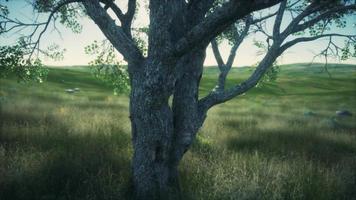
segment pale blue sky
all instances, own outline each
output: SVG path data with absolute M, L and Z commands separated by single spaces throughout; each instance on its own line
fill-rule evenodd
M 41 43 L 41 47 L 45 47 L 54 43 L 59 44 L 61 47 L 66 49 L 64 59 L 60 61 L 55 61 L 47 59 L 43 60 L 45 64 L 52 65 L 86 65 L 94 58 L 84 54 L 84 47 L 95 40 L 99 41 L 105 38 L 103 35 L 94 23 L 89 18 L 84 18 L 79 20 L 83 26 L 83 31 L 79 34 L 72 33 L 71 30 L 65 28 L 57 24 L 61 31 L 61 35 L 51 29 L 45 34 Z M 289 49 L 279 60 L 280 64 L 296 63 L 303 62 L 310 62 L 316 53 L 326 45 L 326 39 L 322 39 L 317 41 L 299 44 Z M 253 46 L 253 39 L 261 40 L 264 38 L 258 35 L 256 36 L 251 36 L 246 39 L 238 50 L 234 66 L 242 66 L 251 65 L 261 60 L 261 56 L 257 56 L 257 48 Z M 30 19 L 34 17 L 34 15 L 30 6 L 26 4 L 24 0 L 14 0 L 7 4 L 9 7 L 11 16 L 14 16 L 20 19 Z M 347 34 L 356 33 L 356 28 L 350 24 L 356 23 L 356 16 L 347 18 L 348 24 L 347 28 L 343 29 L 342 33 Z M 141 10 L 135 22 L 135 26 L 142 26 L 148 24 L 147 14 Z M 14 35 L 10 35 L 0 36 L 0 44 L 9 44 L 14 42 L 14 38 L 17 38 L 21 32 Z M 216 63 L 210 47 L 209 46 L 205 65 L 216 65 Z M 220 47 L 223 57 L 227 57 L 230 50 L 229 46 L 224 42 Z M 356 64 L 356 60 L 352 59 L 341 63 L 351 63 Z M 315 62 L 323 62 L 323 59 L 316 59 Z M 338 60 L 330 59 L 329 62 L 339 62 Z

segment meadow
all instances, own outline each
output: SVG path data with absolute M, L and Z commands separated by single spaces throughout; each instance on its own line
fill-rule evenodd
M 329 65 L 330 77 L 323 70 L 323 65 L 294 64 L 281 66 L 281 71 L 276 82 L 266 83 L 231 101 L 213 108 L 209 111 L 207 119 L 191 149 L 186 154 L 180 165 L 180 178 L 184 200 L 263 199 L 356 199 L 356 65 Z M 73 67 L 51 68 L 46 82 L 39 84 L 30 84 L 18 83 L 14 77 L 0 80 L 0 200 L 29 200 L 96 199 L 100 200 L 113 199 L 132 199 L 132 189 L 130 164 L 132 153 L 127 95 L 114 96 L 110 87 L 92 77 L 87 67 Z M 200 90 L 201 97 L 213 88 L 218 74 L 218 68 L 206 67 L 204 73 Z M 252 72 L 252 68 L 234 68 L 229 76 L 228 85 L 242 81 Z M 336 110 L 347 110 L 354 114 L 348 117 L 335 115 Z M 79 92 L 69 94 L 64 91 L 70 88 L 80 88 Z

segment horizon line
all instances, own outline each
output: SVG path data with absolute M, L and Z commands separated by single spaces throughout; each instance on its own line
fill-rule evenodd
M 336 63 L 338 62 L 326 63 L 328 64 L 321 62 L 297 62 L 295 63 L 286 63 L 278 65 L 278 66 L 295 65 L 324 65 L 326 64 L 327 66 L 334 65 L 355 65 L 356 67 L 356 63 L 340 63 L 342 62 Z M 80 65 L 80 64 L 78 65 L 45 65 L 43 66 L 50 67 L 58 68 L 63 67 L 79 67 L 92 66 L 88 64 L 84 64 Z M 241 65 L 239 66 L 232 66 L 232 68 L 237 68 L 250 67 L 254 67 L 251 65 Z M 204 67 L 218 67 L 218 65 L 204 65 Z M 127 64 L 123 65 L 126 66 L 126 65 Z

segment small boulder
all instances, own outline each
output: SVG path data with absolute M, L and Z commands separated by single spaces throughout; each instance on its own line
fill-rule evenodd
M 344 116 L 352 116 L 352 113 L 350 111 L 346 110 L 339 110 L 335 112 L 337 116 L 341 116 L 339 117 Z
M 66 93 L 70 93 L 70 94 L 75 92 L 75 90 L 71 89 L 66 89 L 65 91 Z

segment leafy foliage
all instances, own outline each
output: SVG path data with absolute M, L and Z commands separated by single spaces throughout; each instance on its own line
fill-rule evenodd
M 20 44 L 12 46 L 0 46 L 0 78 L 4 78 L 12 74 L 17 76 L 19 81 L 23 81 L 27 82 L 30 81 L 34 81 L 42 83 L 48 73 L 48 69 L 45 68 L 39 59 L 25 59 L 26 49 Z
M 265 87 L 268 83 L 275 82 L 276 82 L 279 76 L 281 70 L 280 67 L 277 62 L 274 62 L 272 66 L 270 66 L 258 83 L 256 86 L 257 87 Z M 259 62 L 252 66 L 254 67 L 258 66 Z
M 90 63 L 92 73 L 95 77 L 112 86 L 114 90 L 114 94 L 117 95 L 123 93 L 127 93 L 130 89 L 129 78 L 128 73 L 126 68 L 117 61 L 117 59 L 114 48 L 108 41 L 105 40 L 101 42 L 95 41 L 91 44 L 85 47 L 86 54 L 92 55 L 96 56 L 95 60 L 91 61 Z
M 56 19 L 58 18 L 60 23 L 70 29 L 75 33 L 80 33 L 82 30 L 82 25 L 77 21 L 78 17 L 80 17 L 84 15 L 84 10 L 81 4 L 73 4 L 69 5 L 66 5 L 59 8 L 58 12 L 55 13 L 56 17 Z M 34 5 L 34 9 L 41 13 L 43 13 L 52 12 L 53 10 L 61 1 L 55 0 L 35 0 Z
M 324 34 L 335 32 L 334 30 L 338 29 L 341 31 L 338 33 L 342 33 L 342 29 L 347 28 L 348 24 L 345 17 L 350 17 L 354 16 L 354 10 L 350 9 L 333 13 L 323 18 L 319 21 L 305 30 L 300 31 L 293 34 L 295 36 L 320 36 Z M 327 50 L 323 50 L 326 52 L 329 50 L 330 54 L 322 52 L 321 54 L 338 58 L 341 60 L 346 60 L 353 56 L 350 50 L 350 46 L 352 46 L 352 43 L 355 43 L 355 37 L 348 37 L 346 41 L 344 46 L 341 45 L 334 42 L 330 43 L 333 45 L 328 45 Z M 311 14 L 302 19 L 302 23 L 308 22 L 338 6 L 346 6 L 354 4 L 349 0 L 334 0 L 332 1 L 328 1 L 328 4 L 323 4 L 321 10 L 317 12 Z M 312 1 L 307 0 L 303 1 L 295 6 L 287 9 L 288 10 L 297 14 L 301 13 L 307 6 L 311 4 Z M 341 50 L 341 54 L 339 54 L 338 50 Z
M 263 85 L 264 83 L 271 82 L 275 82 L 277 80 L 279 72 L 280 72 L 280 68 L 278 64 L 277 63 L 276 61 L 266 72 L 265 74 L 260 81 L 260 85 L 261 84 Z
M 245 19 L 241 20 L 240 20 L 230 26 L 223 32 L 222 33 L 219 37 L 222 37 L 218 40 L 222 40 L 225 39 L 228 41 L 229 45 L 233 46 L 237 41 L 237 38 L 241 35 L 243 31 L 246 26 L 246 24 Z
M 92 73 L 95 77 L 113 87 L 114 93 L 116 95 L 126 93 L 128 93 L 130 89 L 129 80 L 128 74 L 126 69 L 124 66 L 117 64 L 118 65 L 106 66 L 93 66 L 92 64 L 91 69 Z
M 0 18 L 5 17 L 7 17 L 9 13 L 8 7 L 0 3 Z M 0 23 L 0 34 L 4 32 L 5 30 L 5 24 L 1 22 Z
M 279 72 L 280 72 L 280 68 L 277 63 L 277 61 L 275 61 L 269 68 L 258 83 L 257 87 L 263 87 L 266 83 L 270 82 L 274 82 L 277 80 Z M 265 43 L 255 40 L 254 39 L 254 44 L 259 50 L 257 53 L 257 55 L 262 55 L 268 51 L 268 47 Z M 255 65 L 258 66 L 259 62 Z
M 66 50 L 67 49 L 61 49 L 61 47 L 57 44 L 52 44 L 48 46 L 47 49 L 41 51 L 45 56 L 52 59 L 56 61 L 61 60 L 64 58 L 64 54 Z
M 24 28 L 30 26 L 34 29 L 27 34 L 21 34 L 16 45 L 0 46 L 0 51 L 1 55 L 0 62 L 1 70 L 0 75 L 2 78 L 14 74 L 22 81 L 33 81 L 42 82 L 47 75 L 48 71 L 40 61 L 39 56 L 43 55 L 54 60 L 59 60 L 63 59 L 65 50 L 60 48 L 59 45 L 53 44 L 44 49 L 40 45 L 41 38 L 51 22 L 59 21 L 60 23 L 69 28 L 75 33 L 80 33 L 82 28 L 77 19 L 79 17 L 84 15 L 84 13 L 81 5 L 77 4 L 66 5 L 59 7 L 59 5 L 64 2 L 60 0 L 36 0 L 30 3 L 38 14 L 39 14 L 33 22 L 23 22 L 18 19 L 9 16 L 9 10 L 6 3 L 0 3 L 0 34 L 10 34 L 10 30 L 21 32 Z M 44 14 L 49 19 L 46 21 L 40 21 L 40 14 Z
M 346 60 L 352 57 L 356 58 L 356 42 L 345 41 L 345 44 L 344 48 L 341 49 L 341 60 Z
M 69 5 L 61 7 L 61 8 L 59 12 L 60 22 L 61 23 L 65 26 L 70 29 L 75 33 L 81 33 L 82 29 L 82 26 L 77 20 L 78 17 L 83 15 L 82 9 L 79 5 L 77 6 L 72 6 Z

